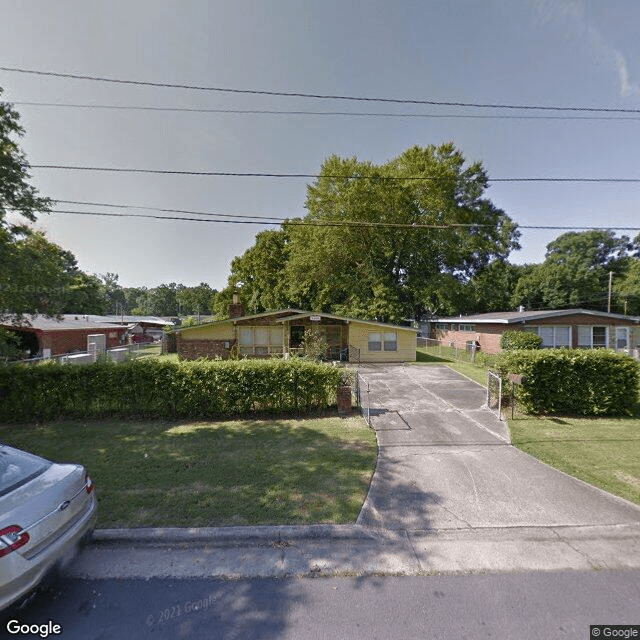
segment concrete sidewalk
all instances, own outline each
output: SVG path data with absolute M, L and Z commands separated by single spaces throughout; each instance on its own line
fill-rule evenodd
M 617 569 L 640 569 L 640 525 L 581 527 L 531 527 L 414 531 L 382 531 L 356 525 L 294 527 L 234 527 L 214 529 L 186 529 L 97 531 L 94 542 L 64 571 L 67 576 L 96 579 L 223 577 L 231 579 L 257 577 L 318 576 L 462 574 L 494 572 Z
M 246 577 L 390 574 L 465 573 L 546 570 L 640 569 L 640 508 L 539 462 L 510 445 L 507 426 L 482 406 L 485 392 L 481 386 L 446 367 L 379 366 L 360 369 L 371 389 L 373 423 L 379 443 L 379 458 L 372 483 L 356 525 L 273 526 L 178 529 L 103 530 L 95 532 L 94 541 L 66 570 L 68 575 L 86 578 L 217 577 Z

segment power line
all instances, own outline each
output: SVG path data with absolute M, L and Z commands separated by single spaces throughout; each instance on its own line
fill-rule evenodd
M 56 203 L 84 205 L 99 207 L 115 208 L 120 209 L 134 209 L 174 213 L 180 213 L 192 215 L 217 217 L 265 220 L 271 220 L 280 223 L 290 222 L 291 218 L 279 216 L 262 216 L 211 212 L 168 208 L 164 208 L 130 204 L 121 204 L 83 201 L 55 199 Z M 634 231 L 640 229 L 640 227 L 619 227 L 615 226 L 603 227 L 587 226 L 589 227 L 565 226 L 531 225 L 518 225 L 518 228 L 535 230 L 539 229 L 562 230 L 605 230 L 609 229 Z M 466 226 L 493 226 L 495 225 L 466 224 Z M 412 224 L 401 225 L 407 228 L 417 228 Z M 386 225 L 392 223 L 374 223 L 377 225 Z M 465 226 L 461 224 L 457 226 Z
M 586 116 L 564 115 L 513 115 L 447 114 L 375 112 L 326 111 L 296 110 L 242 109 L 143 106 L 127 105 L 57 103 L 24 101 L 11 101 L 12 105 L 89 109 L 147 111 L 204 113 L 254 115 L 285 115 L 308 116 L 337 116 L 370 117 L 405 118 L 465 119 L 546 120 L 567 120 L 632 121 L 637 122 L 640 117 L 626 116 Z
M 180 209 L 153 207 L 138 205 L 126 205 L 107 203 L 100 203 L 83 201 L 65 200 L 56 200 L 57 203 L 84 205 L 123 209 L 134 209 L 156 211 L 168 213 L 179 213 L 193 215 L 218 217 L 241 218 L 264 220 L 273 220 L 282 221 L 286 219 L 279 216 L 262 216 L 208 212 Z
M 1 71 L 59 78 L 138 86 L 147 86 L 159 88 L 169 88 L 196 91 L 288 97 L 295 97 L 328 100 L 340 100 L 405 104 L 419 104 L 424 105 L 523 110 L 539 110 L 569 112 L 635 113 L 640 113 L 640 109 L 593 107 L 558 106 L 521 105 L 498 103 L 483 103 L 452 101 L 439 101 L 422 99 L 388 98 L 311 93 L 268 90 L 242 89 L 221 87 L 121 79 L 89 75 L 85 75 L 11 67 L 0 66 Z
M 117 213 L 97 212 L 66 210 L 54 210 L 50 213 L 86 215 L 116 217 L 151 218 L 151 219 L 222 223 L 245 224 L 265 224 L 299 226 L 332 227 L 357 227 L 419 229 L 437 229 L 460 228 L 491 227 L 496 225 L 464 223 L 414 224 L 353 221 L 348 220 L 342 221 L 306 221 L 302 219 L 270 219 L 250 220 L 244 219 L 240 220 L 232 219 L 234 214 L 229 214 L 227 219 L 192 218 L 188 217 L 162 216 L 149 214 Z
M 306 173 L 243 172 L 212 171 L 161 170 L 155 169 L 104 167 L 70 165 L 28 164 L 24 168 L 41 169 L 66 170 L 147 174 L 237 177 L 296 178 L 303 178 L 360 179 L 366 179 L 392 181 L 413 180 L 439 180 L 442 176 L 392 176 L 355 174 L 351 175 L 333 175 Z M 489 178 L 488 182 L 544 182 L 567 183 L 640 183 L 640 178 L 618 178 L 552 177 L 504 177 L 502 178 Z
M 51 213 L 70 214 L 90 216 L 145 218 L 163 220 L 244 224 L 258 224 L 300 226 L 333 227 L 359 227 L 413 229 L 438 229 L 496 227 L 494 224 L 472 223 L 444 223 L 436 224 L 369 222 L 348 220 L 340 221 L 307 221 L 300 219 L 279 218 L 275 216 L 264 217 L 258 216 L 243 216 L 236 214 L 228 214 L 197 212 L 189 212 L 196 215 L 207 216 L 217 216 L 213 219 L 128 213 L 115 213 L 71 210 L 52 210 Z M 581 226 L 535 225 L 517 225 L 517 229 L 542 230 L 601 230 L 640 231 L 640 227 L 610 226 Z M 175 210 L 150 207 L 138 207 L 134 205 L 118 205 L 91 203 L 97 206 L 106 206 L 120 208 L 136 208 L 170 212 L 174 211 L 178 212 L 183 210 Z M 61 200 L 57 202 L 74 202 Z

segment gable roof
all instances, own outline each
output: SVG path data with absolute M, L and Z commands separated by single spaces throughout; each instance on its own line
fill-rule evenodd
M 534 321 L 574 315 L 582 315 L 603 318 L 625 320 L 631 323 L 640 323 L 640 318 L 618 314 L 582 309 L 566 309 L 562 310 L 547 310 L 527 311 L 497 312 L 455 317 L 438 318 L 433 321 L 439 323 L 509 324 L 522 324 Z
M 280 323 L 304 319 L 313 316 L 343 321 L 348 323 L 353 322 L 391 328 L 418 332 L 420 330 L 411 327 L 401 326 L 369 320 L 365 320 L 335 315 L 327 313 L 288 308 L 283 310 L 271 311 L 258 314 L 226 319 L 182 328 L 178 326 L 174 331 L 178 333 L 208 326 L 214 326 L 229 323 L 234 323 L 271 316 L 275 316 L 274 321 Z

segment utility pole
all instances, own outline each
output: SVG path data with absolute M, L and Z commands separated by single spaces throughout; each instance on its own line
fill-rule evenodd
M 610 313 L 611 309 L 611 301 L 612 285 L 612 281 L 613 273 L 611 270 L 609 273 L 609 277 L 608 298 L 608 305 L 607 312 Z

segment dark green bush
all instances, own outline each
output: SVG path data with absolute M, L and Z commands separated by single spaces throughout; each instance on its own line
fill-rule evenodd
M 527 412 L 539 414 L 574 415 L 596 416 L 601 415 L 628 415 L 632 413 L 638 401 L 640 381 L 640 363 L 629 356 L 608 350 L 546 349 L 534 351 L 508 351 L 500 354 L 496 367 L 502 378 L 506 389 L 511 387 L 507 379 L 509 373 L 524 374 L 525 382 L 517 387 L 516 398 L 520 406 Z
M 301 359 L 286 360 L 200 361 L 174 362 L 145 358 L 122 363 L 100 362 L 90 365 L 76 365 L 49 363 L 37 366 L 15 365 L 0 366 L 0 421 L 13 423 L 61 418 L 77 418 L 111 416 L 131 417 L 208 419 L 257 412 L 279 413 L 295 411 L 304 412 L 325 407 L 335 402 L 335 391 L 341 380 L 343 369 Z
M 509 330 L 503 333 L 500 340 L 500 346 L 502 350 L 520 350 L 518 349 L 529 350 L 540 349 L 542 345 L 542 338 L 538 335 L 529 331 Z

